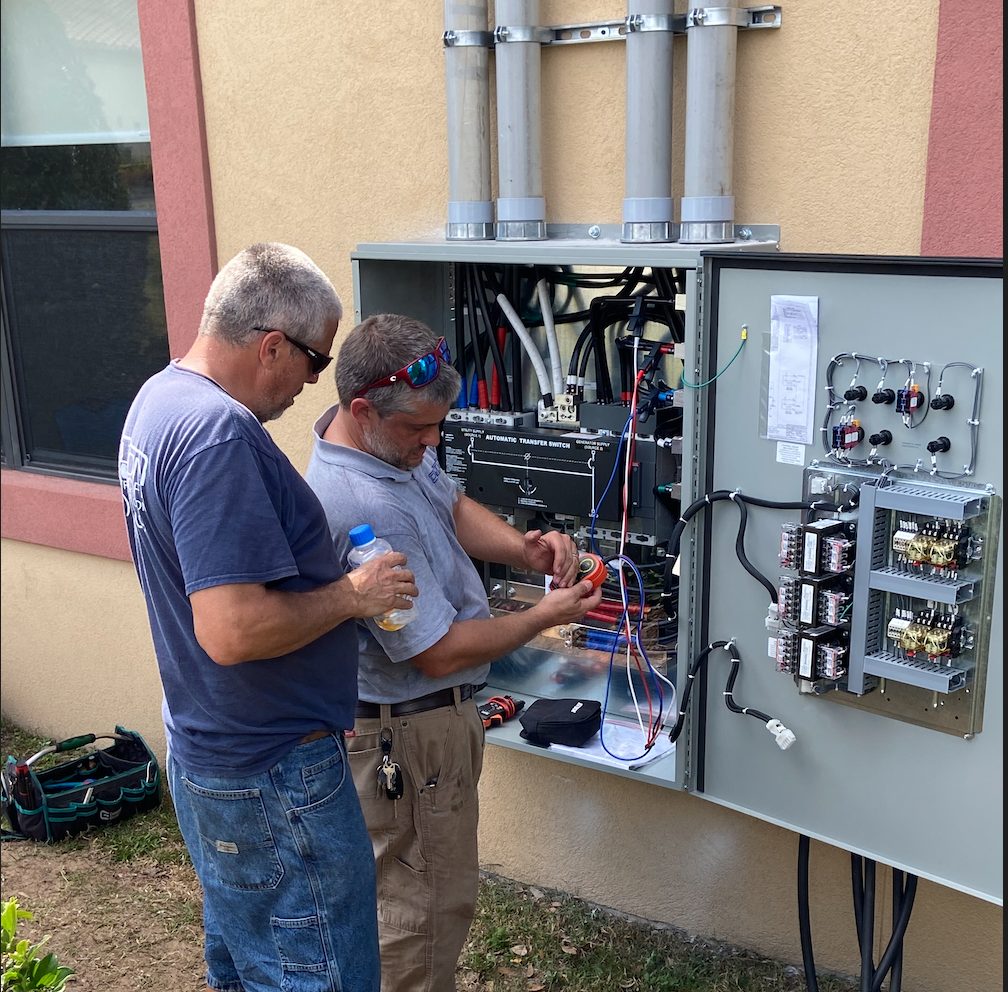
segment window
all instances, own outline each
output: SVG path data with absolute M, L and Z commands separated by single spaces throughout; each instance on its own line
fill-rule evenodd
M 2 428 L 4 466 L 109 480 L 115 479 L 118 439 L 128 406 L 142 382 L 168 362 L 168 349 L 136 0 L 0 0 L 2 20 L 0 191 L 0 276 L 2 280 Z

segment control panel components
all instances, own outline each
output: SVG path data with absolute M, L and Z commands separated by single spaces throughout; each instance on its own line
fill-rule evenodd
M 807 691 L 826 691 L 847 673 L 846 660 L 849 644 L 849 617 L 852 601 L 852 570 L 856 545 L 854 521 L 823 517 L 803 524 L 788 522 L 781 527 L 779 565 L 799 573 L 780 575 L 776 608 L 777 627 L 768 624 L 776 633 L 770 644 L 770 654 L 775 659 L 777 670 L 795 676 L 807 684 Z M 826 687 L 811 685 L 824 680 L 830 684 Z
M 949 362 L 938 370 L 938 382 L 932 394 L 932 362 L 904 358 L 897 359 L 857 352 L 843 352 L 832 357 L 826 369 L 827 412 L 821 431 L 823 449 L 829 459 L 854 467 L 880 466 L 889 472 L 926 471 L 932 478 L 969 483 L 974 470 L 979 446 L 980 421 L 979 415 L 984 369 L 964 361 Z M 969 379 L 972 405 L 967 415 L 949 417 L 949 410 L 961 411 L 944 380 L 954 383 Z M 856 374 L 845 390 L 833 384 L 836 374 L 853 362 Z M 859 379 L 868 368 L 881 368 L 882 376 L 872 391 Z M 916 442 L 924 423 L 935 424 L 935 434 Z M 886 384 L 899 373 L 904 378 L 901 386 Z M 906 460 L 909 451 L 921 451 L 923 457 Z M 861 405 L 870 395 L 871 405 Z M 932 412 L 940 420 L 928 419 Z
M 771 653 L 777 670 L 794 676 L 803 689 L 948 732 L 973 735 L 981 730 L 1001 500 L 992 491 L 886 478 L 853 470 L 810 468 L 805 471 L 805 493 L 834 493 L 836 512 L 806 523 L 787 522 L 781 529 L 778 564 L 789 573 L 780 576 L 776 608 L 770 611 Z M 840 509 L 856 490 L 856 510 Z

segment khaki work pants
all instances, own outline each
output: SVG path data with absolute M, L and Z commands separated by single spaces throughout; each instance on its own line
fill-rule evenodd
M 393 717 L 383 705 L 379 719 L 357 719 L 353 734 L 347 736 L 347 751 L 376 858 L 382 992 L 454 992 L 458 958 L 474 915 L 478 889 L 478 782 L 482 766 L 484 731 L 474 700 L 459 701 L 457 689 L 455 704 L 417 714 Z M 384 728 L 391 733 L 391 760 L 399 764 L 403 778 L 403 797 L 397 800 L 388 799 L 377 775 L 382 756 L 379 733 Z

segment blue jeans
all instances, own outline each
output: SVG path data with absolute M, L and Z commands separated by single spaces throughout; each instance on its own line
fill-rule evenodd
M 204 928 L 208 986 L 226 992 L 379 992 L 380 979 L 374 858 L 348 764 L 341 734 L 301 744 L 268 771 L 256 775 L 219 777 L 188 772 L 169 754 L 167 772 L 178 821 L 204 893 Z

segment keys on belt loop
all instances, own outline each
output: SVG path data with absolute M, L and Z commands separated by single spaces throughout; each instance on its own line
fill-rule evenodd
M 400 766 L 391 760 L 392 740 L 392 732 L 390 728 L 382 728 L 379 737 L 382 759 L 377 769 L 377 776 L 379 787 L 385 790 L 386 799 L 397 800 L 403 797 L 404 791 L 404 785 Z

